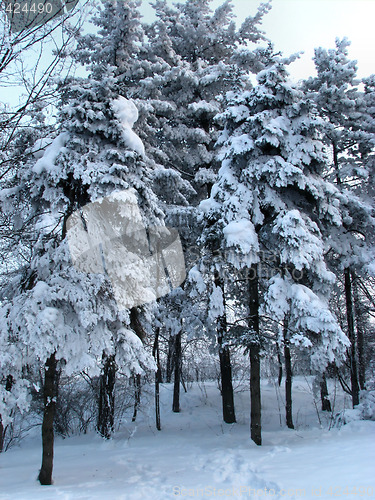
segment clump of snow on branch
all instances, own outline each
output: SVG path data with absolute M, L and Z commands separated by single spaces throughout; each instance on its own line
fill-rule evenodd
M 248 266 L 254 263 L 258 262 L 259 245 L 257 235 L 254 226 L 251 221 L 244 219 L 230 222 L 227 226 L 224 227 L 223 231 L 227 247 L 238 251 L 229 251 L 228 256 L 228 261 L 232 263 L 237 268 Z
M 121 371 L 123 375 L 130 377 L 134 374 L 145 374 L 144 368 L 147 368 L 151 370 L 156 370 L 156 364 L 144 348 L 141 340 L 131 329 L 123 327 L 118 332 L 118 337 L 119 341 L 116 349 L 116 353 L 119 359 L 125 359 L 128 361 L 121 365 Z
M 225 311 L 224 310 L 224 303 L 223 292 L 221 288 L 214 285 L 210 296 L 209 307 L 209 317 L 213 320 L 223 315 Z
M 33 149 L 35 150 L 34 156 L 40 157 L 32 169 L 34 173 L 40 175 L 44 171 L 49 171 L 55 169 L 55 164 L 57 156 L 62 152 L 65 151 L 65 145 L 69 138 L 69 134 L 66 132 L 62 132 L 46 147 L 46 142 L 41 143 L 40 140 L 36 142 Z
M 122 128 L 122 137 L 127 147 L 135 151 L 142 156 L 145 156 L 145 151 L 143 143 L 139 137 L 132 129 L 135 123 L 138 119 L 138 111 L 134 103 L 121 96 L 111 102 L 112 109 Z
M 188 275 L 188 281 L 194 284 L 193 290 L 192 290 L 191 294 L 192 296 L 196 296 L 205 292 L 206 290 L 206 285 L 203 279 L 202 275 L 197 266 L 194 266 L 190 271 Z
M 335 278 L 333 273 L 329 272 L 324 261 L 324 248 L 318 226 L 306 216 L 304 218 L 299 211 L 295 210 L 285 211 L 277 216 L 272 232 L 278 235 L 279 239 L 287 241 L 288 245 L 283 245 L 280 255 L 280 260 L 282 264 L 287 263 L 292 263 L 297 270 L 311 269 L 328 281 L 334 282 Z

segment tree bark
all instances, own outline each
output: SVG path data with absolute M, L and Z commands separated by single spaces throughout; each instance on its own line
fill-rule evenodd
M 219 353 L 221 376 L 222 397 L 223 419 L 225 423 L 236 423 L 233 391 L 231 363 L 230 358 L 230 354 L 228 346 L 223 346 L 219 344 Z
M 143 327 L 139 317 L 139 311 L 137 307 L 130 308 L 130 326 L 143 344 L 146 336 L 146 333 Z M 141 391 L 141 375 L 137 374 L 135 377 L 135 399 L 133 415 L 132 419 L 133 423 L 136 420 L 138 408 L 140 403 Z
M 115 386 L 116 372 L 115 356 L 103 353 L 102 363 L 103 363 L 99 384 L 100 384 L 99 391 L 99 408 L 98 415 L 97 430 L 102 437 L 109 439 L 114 431 L 114 414 L 115 394 L 114 390 Z
M 366 390 L 366 361 L 364 343 L 364 330 L 363 315 L 364 313 L 360 298 L 358 286 L 358 278 L 353 270 L 351 276 L 353 287 L 354 308 L 355 314 L 355 319 L 357 334 L 358 362 L 358 371 L 359 385 L 361 390 Z
M 130 311 L 130 325 L 133 330 L 141 341 L 144 343 L 144 339 L 145 339 L 147 334 L 146 333 L 143 327 L 139 317 L 139 311 L 137 307 L 133 307 Z
M 0 416 L 0 454 L 3 451 L 4 445 L 5 431 L 4 426 L 3 424 L 1 414 Z
M 168 352 L 167 356 L 166 373 L 166 382 L 169 383 L 172 381 L 172 376 L 174 369 L 174 357 L 175 339 L 171 334 L 168 341 Z
M 340 176 L 340 171 L 338 153 L 338 149 L 336 144 L 333 140 L 332 142 L 333 154 L 333 161 L 335 170 L 337 185 L 340 186 L 342 185 L 341 177 Z
M 278 369 L 278 384 L 280 388 L 282 380 L 283 374 L 283 368 L 280 351 L 280 346 L 278 342 L 277 343 L 277 351 Z
M 325 373 L 323 373 L 321 382 L 320 383 L 320 390 L 322 406 L 322 411 L 325 411 L 332 412 L 331 405 L 329 398 L 329 394 L 328 391 L 326 378 Z
M 357 336 L 358 358 L 358 369 L 359 385 L 361 390 L 366 390 L 366 361 L 365 357 L 364 336 L 364 329 L 362 324 L 362 320 L 359 318 L 357 322 Z
M 354 324 L 354 314 L 353 299 L 351 275 L 350 269 L 346 268 L 344 272 L 345 286 L 346 307 L 348 328 L 348 335 L 351 345 L 349 352 L 350 368 L 352 403 L 353 407 L 359 404 L 359 390 L 358 375 L 356 353 L 356 342 Z
M 353 407 L 359 404 L 359 390 L 358 375 L 356 355 L 356 342 L 354 326 L 354 313 L 352 287 L 351 274 L 350 268 L 346 268 L 344 271 L 344 275 L 346 304 L 346 309 L 348 328 L 348 336 L 351 343 L 351 347 L 349 351 L 350 370 L 352 403 Z M 333 152 L 333 160 L 336 173 L 336 178 L 338 187 L 342 185 L 340 174 L 340 168 L 338 154 L 338 149 L 336 143 L 332 140 Z
M 135 422 L 136 420 L 138 408 L 140 404 L 141 392 L 141 376 L 140 374 L 136 374 L 133 378 L 134 379 L 135 389 L 135 398 L 133 414 L 132 418 L 132 422 Z
M 173 400 L 172 411 L 177 413 L 180 412 L 180 386 L 182 361 L 181 348 L 181 337 L 182 335 L 181 331 L 175 336 L 175 350 L 174 363 L 175 367 L 174 372 L 174 383 Z
M 155 339 L 153 349 L 153 354 L 157 366 L 157 370 L 155 373 L 155 409 L 156 427 L 159 432 L 161 430 L 160 407 L 160 390 L 161 370 L 160 363 L 159 344 L 159 340 L 160 328 L 156 328 Z
M 284 349 L 285 371 L 285 386 L 286 408 L 286 424 L 289 429 L 294 429 L 292 410 L 292 370 L 291 359 L 290 344 L 288 328 L 288 319 L 286 318 L 284 319 L 283 334 Z
M 252 339 L 249 346 L 250 360 L 250 388 L 251 410 L 251 425 L 250 423 L 251 438 L 257 445 L 261 445 L 261 399 L 260 376 L 260 343 L 259 320 L 259 312 L 258 265 L 254 264 L 249 268 L 249 326 L 252 332 Z
M 42 428 L 42 463 L 38 478 L 42 486 L 43 485 L 51 485 L 52 483 L 53 462 L 54 454 L 54 419 L 56 403 L 58 377 L 56 356 L 54 352 L 47 360 L 45 366 L 44 391 L 44 410 Z
M 232 378 L 232 372 L 229 347 L 224 342 L 227 331 L 227 321 L 225 307 L 224 282 L 220 277 L 218 271 L 215 271 L 214 276 L 214 280 L 215 286 L 221 289 L 224 311 L 222 315 L 217 318 L 217 336 L 219 348 L 219 358 L 220 364 L 221 384 L 222 406 L 223 412 L 223 419 L 225 423 L 236 423 Z
M 1 414 L 0 415 L 0 453 L 3 451 L 4 447 L 5 435 L 7 428 L 7 427 L 8 426 L 4 427 Z M 14 381 L 12 375 L 8 375 L 6 379 L 5 387 L 6 391 L 10 392 L 12 388 Z

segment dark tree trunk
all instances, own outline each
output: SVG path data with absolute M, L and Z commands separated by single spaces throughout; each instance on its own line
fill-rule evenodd
M 227 331 L 227 321 L 225 309 L 225 304 L 224 285 L 223 281 L 220 277 L 218 271 L 215 271 L 214 278 L 215 286 L 221 289 L 223 300 L 224 311 L 223 315 L 217 318 L 217 334 L 219 349 L 220 370 L 221 378 L 221 390 L 222 400 L 223 418 L 225 423 L 236 423 L 232 378 L 232 372 L 229 347 L 224 342 Z
M 170 335 L 168 342 L 168 351 L 166 369 L 166 382 L 169 383 L 172 381 L 172 376 L 174 368 L 174 358 L 175 340 L 174 336 Z
M 320 383 L 320 390 L 322 407 L 322 411 L 326 411 L 331 412 L 331 404 L 329 399 L 329 395 L 328 391 L 326 378 L 325 373 L 323 373 L 321 382 Z
M 174 364 L 175 367 L 174 372 L 174 382 L 173 401 L 172 410 L 177 413 L 180 412 L 180 385 L 181 377 L 182 359 L 181 342 L 181 338 L 182 334 L 180 331 L 175 337 L 175 341 Z
M 185 380 L 184 379 L 182 369 L 180 372 L 180 378 L 181 384 L 183 388 L 185 393 L 187 393 L 187 387 L 185 383 Z
M 8 426 L 4 427 L 1 414 L 0 415 L 0 453 L 3 451 L 4 447 L 5 435 L 7 428 L 7 427 Z M 5 389 L 9 392 L 11 391 L 14 381 L 12 375 L 8 375 L 6 379 Z
M 114 390 L 115 388 L 116 370 L 115 355 L 107 355 L 103 353 L 102 363 L 103 364 L 99 382 L 99 405 L 97 429 L 100 435 L 107 439 L 110 438 L 114 430 L 114 414 L 115 394 Z
M 157 366 L 157 370 L 155 373 L 155 407 L 156 427 L 159 432 L 161 430 L 160 407 L 160 391 L 161 369 L 160 365 L 159 344 L 159 338 L 160 330 L 158 327 L 156 330 L 154 343 L 153 350 L 153 354 Z
M 356 355 L 356 342 L 354 326 L 354 313 L 352 287 L 351 274 L 350 268 L 346 268 L 344 271 L 344 275 L 347 319 L 348 327 L 348 336 L 351 343 L 351 347 L 349 351 L 351 386 L 352 406 L 359 404 L 359 390 L 358 375 Z M 336 178 L 338 186 L 341 186 L 342 182 L 340 176 L 340 170 L 337 145 L 333 140 L 332 144 L 333 148 L 333 158 L 336 174 Z
M 357 336 L 358 362 L 358 369 L 359 385 L 361 390 L 366 390 L 366 378 L 365 374 L 366 364 L 364 344 L 364 326 L 363 317 L 364 311 L 361 302 L 359 294 L 358 283 L 358 278 L 354 272 L 351 272 L 351 276 L 353 287 L 354 307 L 356 324 Z
M 358 358 L 358 373 L 359 387 L 363 392 L 366 388 L 366 361 L 365 357 L 364 338 L 364 330 L 361 318 L 357 323 L 357 336 Z
M 135 398 L 133 414 L 132 418 L 132 422 L 136 421 L 137 414 L 139 405 L 140 405 L 141 391 L 141 376 L 140 374 L 136 374 L 133 378 L 134 379 L 135 391 Z
M 361 318 L 357 322 L 357 336 L 358 358 L 358 367 L 359 385 L 361 390 L 366 390 L 366 361 L 365 357 L 364 338 L 364 330 Z
M 260 343 L 259 320 L 259 301 L 258 278 L 258 265 L 254 264 L 249 268 L 249 326 L 252 332 L 252 339 L 249 346 L 250 360 L 250 388 L 251 410 L 251 438 L 257 445 L 261 445 L 261 399 L 260 376 Z
M 338 155 L 338 151 L 336 143 L 333 140 L 332 144 L 333 150 L 333 161 L 335 169 L 336 179 L 338 187 L 339 185 L 340 187 L 342 183 L 340 175 L 340 171 Z
M 280 346 L 278 342 L 277 344 L 277 351 L 278 369 L 278 384 L 280 388 L 282 380 L 283 374 L 283 368 L 280 351 Z
M 349 352 L 350 368 L 352 403 L 353 407 L 359 404 L 359 389 L 357 365 L 356 352 L 356 342 L 354 326 L 354 312 L 353 299 L 351 275 L 350 269 L 346 268 L 344 272 L 345 284 L 346 307 L 348 328 L 348 335 L 351 345 Z
M 233 392 L 231 363 L 230 358 L 230 354 L 228 346 L 219 346 L 220 369 L 221 373 L 221 387 L 223 414 L 223 418 L 225 423 L 235 423 L 236 421 L 235 413 Z
M 285 371 L 285 386 L 286 408 L 286 424 L 289 429 L 294 429 L 293 419 L 292 412 L 292 372 L 291 357 L 289 336 L 288 327 L 288 321 L 286 317 L 284 320 L 283 333 L 284 349 Z
M 0 414 L 0 454 L 3 451 L 4 445 L 5 431 L 4 426 L 2 422 L 2 418 Z
M 133 330 L 142 342 L 143 343 L 146 336 L 146 333 L 139 318 L 139 311 L 137 307 L 133 307 L 130 311 L 130 325 Z M 134 379 L 135 381 L 135 399 L 133 415 L 132 419 L 133 423 L 136 419 L 138 410 L 140 404 L 141 392 L 141 375 L 137 374 Z M 116 366 L 114 362 L 113 385 L 113 390 L 114 388 L 115 378 Z M 113 393 L 113 412 L 114 410 L 114 391 Z M 113 422 L 113 416 L 112 419 Z
M 53 462 L 54 450 L 54 419 L 56 403 L 58 378 L 57 365 L 55 354 L 52 354 L 45 363 L 45 371 L 44 386 L 43 390 L 44 394 L 44 410 L 42 428 L 42 463 L 38 478 L 42 485 L 51 485 L 52 483 Z
M 139 312 L 137 308 L 138 307 L 133 307 L 130 311 L 130 325 L 138 337 L 142 342 L 143 343 L 146 336 L 146 333 L 139 318 Z

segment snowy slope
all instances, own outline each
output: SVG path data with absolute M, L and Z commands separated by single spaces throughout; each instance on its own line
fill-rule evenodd
M 22 442 L 20 448 L 13 448 L 0 456 L 0 499 L 84 499 L 153 500 L 179 498 L 317 498 L 330 499 L 334 497 L 352 499 L 357 497 L 370 498 L 375 495 L 374 467 L 375 459 L 375 422 L 354 422 L 341 428 L 328 430 L 330 417 L 321 415 L 322 428 L 319 424 L 312 395 L 305 380 L 297 377 L 294 386 L 294 415 L 297 429 L 292 431 L 285 428 L 283 408 L 278 412 L 278 397 L 282 399 L 282 391 L 277 394 L 272 384 L 263 384 L 263 400 L 264 446 L 258 447 L 249 439 L 249 396 L 246 390 L 237 391 L 235 398 L 238 424 L 228 425 L 221 422 L 220 394 L 214 383 L 192 386 L 182 397 L 180 414 L 171 413 L 172 387 L 166 384 L 162 389 L 162 432 L 157 432 L 154 427 L 152 394 L 144 394 L 143 407 L 136 423 L 125 422 L 113 441 L 107 442 L 93 434 L 66 439 L 57 439 L 55 453 L 54 486 L 41 487 L 36 480 L 41 453 L 40 440 L 35 437 Z M 336 408 L 349 402 L 339 393 L 336 399 Z M 344 495 L 346 486 L 350 487 L 348 495 Z

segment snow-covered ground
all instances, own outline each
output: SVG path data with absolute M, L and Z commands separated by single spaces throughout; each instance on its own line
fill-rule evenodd
M 112 441 L 104 441 L 95 434 L 55 440 L 54 486 L 40 486 L 36 479 L 41 456 L 40 438 L 30 437 L 0 456 L 0 499 L 86 499 L 160 500 L 178 498 L 295 498 L 350 499 L 375 497 L 375 422 L 355 421 L 343 427 L 329 430 L 330 415 L 320 415 L 320 426 L 312 394 L 309 388 L 310 381 L 297 377 L 294 383 L 294 415 L 296 430 L 285 429 L 282 396 L 273 384 L 264 383 L 262 397 L 264 430 L 262 447 L 258 447 L 249 439 L 249 391 L 237 391 L 235 397 L 238 424 L 229 425 L 222 423 L 219 391 L 214 383 L 195 384 L 186 392 L 181 394 L 181 414 L 171 412 L 172 386 L 167 384 L 162 386 L 162 431 L 158 432 L 154 425 L 152 395 L 146 395 L 136 423 L 124 422 Z M 349 407 L 349 400 L 337 391 L 336 408 Z

